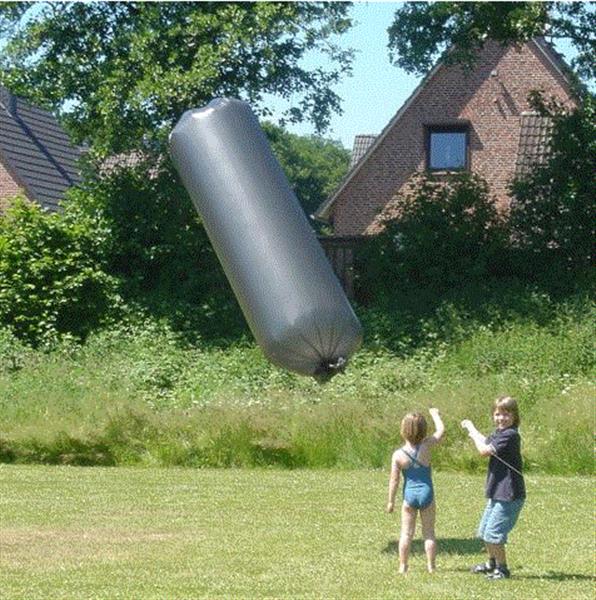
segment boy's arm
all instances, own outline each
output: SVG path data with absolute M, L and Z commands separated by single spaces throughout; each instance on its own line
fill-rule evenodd
M 484 457 L 494 454 L 494 449 L 492 445 L 486 443 L 486 436 L 479 432 L 471 421 L 466 419 L 461 422 L 461 426 L 468 431 L 468 433 L 480 455 Z
M 435 443 L 439 443 L 442 439 L 444 435 L 445 431 L 445 427 L 440 415 L 438 408 L 430 408 L 429 412 L 433 420 L 435 431 L 431 438 Z
M 398 488 L 399 484 L 400 476 L 400 468 L 399 464 L 397 460 L 397 451 L 392 455 L 392 460 L 389 484 L 387 510 L 388 513 L 392 513 L 394 509 L 396 492 Z

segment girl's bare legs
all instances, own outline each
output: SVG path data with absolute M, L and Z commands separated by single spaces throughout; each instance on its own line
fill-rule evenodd
M 433 501 L 430 506 L 420 511 L 422 530 L 422 534 L 424 541 L 424 546 L 427 559 L 427 568 L 429 573 L 433 573 L 435 570 L 436 548 L 435 531 L 435 517 L 436 511 L 435 502 Z
M 403 574 L 407 572 L 410 547 L 415 531 L 416 519 L 416 509 L 409 507 L 404 501 L 402 508 L 401 531 L 399 543 L 399 573 Z

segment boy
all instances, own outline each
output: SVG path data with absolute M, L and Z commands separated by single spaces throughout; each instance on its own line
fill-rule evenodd
M 486 437 L 478 431 L 470 420 L 463 420 L 460 425 L 466 429 L 481 456 L 490 456 L 486 484 L 486 495 L 488 501 L 478 529 L 478 535 L 485 543 L 489 561 L 472 567 L 472 572 L 486 575 L 488 579 L 495 580 L 510 578 L 510 571 L 507 565 L 505 547 L 508 535 L 516 522 L 526 497 L 525 484 L 522 472 L 521 439 L 518 430 L 520 419 L 516 400 L 508 396 L 504 396 L 495 400 L 493 408 L 493 418 L 496 429 L 492 434 Z

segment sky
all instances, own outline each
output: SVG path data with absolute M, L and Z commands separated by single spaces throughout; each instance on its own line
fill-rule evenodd
M 401 3 L 391 2 L 358 2 L 353 5 L 351 14 L 355 25 L 338 40 L 341 46 L 354 48 L 356 53 L 353 63 L 353 73 L 351 77 L 345 76 L 340 84 L 332 88 L 342 99 L 343 114 L 332 116 L 330 129 L 324 133 L 324 137 L 340 141 L 347 148 L 351 148 L 356 134 L 378 134 L 410 95 L 418 84 L 421 78 L 406 73 L 401 69 L 391 65 L 387 46 L 388 40 L 387 30 L 393 20 L 393 15 Z M 304 135 L 314 133 L 314 127 L 308 123 L 285 126 L 290 132 Z M 274 113 L 280 113 L 288 104 L 272 98 Z M 305 64 L 321 62 L 321 55 L 313 55 Z
M 394 2 L 356 2 L 352 9 L 352 18 L 356 23 L 349 32 L 340 37 L 339 43 L 345 47 L 352 47 L 357 51 L 353 64 L 353 76 L 344 78 L 334 90 L 342 99 L 343 114 L 333 116 L 329 130 L 324 133 L 324 137 L 340 141 L 345 148 L 351 149 L 356 134 L 379 134 L 421 81 L 422 77 L 410 75 L 401 69 L 392 65 L 389 60 L 387 30 L 393 20 L 393 16 L 402 3 Z M 308 123 L 285 126 L 292 133 L 303 135 L 315 134 L 313 125 Z M 284 102 L 271 98 L 274 117 L 287 106 Z M 563 53 L 569 62 L 572 52 L 570 45 L 557 45 L 557 50 Z M 321 56 L 317 55 L 309 59 L 320 64 Z
M 336 41 L 345 48 L 350 47 L 356 50 L 351 77 L 345 76 L 340 84 L 334 87 L 334 91 L 342 98 L 343 113 L 333 115 L 329 129 L 323 135 L 327 138 L 340 141 L 345 148 L 351 149 L 356 134 L 379 134 L 419 84 L 423 77 L 411 75 L 390 63 L 387 45 L 388 41 L 387 29 L 391 25 L 395 12 L 403 3 L 387 1 L 368 2 L 355 1 L 350 12 L 355 25 Z M 289 106 L 288 102 L 268 95 L 269 108 L 273 109 L 273 120 L 281 116 L 283 109 Z M 286 124 L 286 128 L 293 133 L 301 135 L 315 134 L 314 127 L 309 122 L 295 125 Z M 313 54 L 304 62 L 304 66 L 324 66 L 327 58 L 319 54 Z M 562 44 L 557 46 L 569 63 L 574 53 L 571 44 Z

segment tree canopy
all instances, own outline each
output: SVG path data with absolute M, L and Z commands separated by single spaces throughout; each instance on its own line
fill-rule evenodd
M 471 64 L 477 51 L 488 38 L 504 44 L 524 42 L 534 37 L 544 35 L 552 39 L 568 38 L 578 53 L 572 64 L 577 74 L 584 79 L 594 78 L 596 74 L 596 11 L 592 3 L 576 2 L 407 2 L 396 11 L 394 21 L 388 30 L 390 55 L 395 64 L 411 73 L 425 74 L 448 47 L 451 52 L 444 58 L 449 62 Z
M 513 199 L 510 216 L 513 242 L 522 250 L 523 262 L 531 274 L 544 271 L 552 273 L 590 271 L 596 257 L 594 243 L 596 232 L 596 193 L 596 98 L 593 94 L 587 93 L 581 106 L 570 113 L 554 100 L 546 101 L 536 92 L 531 98 L 533 108 L 553 122 L 549 156 L 546 163 L 538 166 L 528 174 L 520 177 L 512 183 Z
M 161 2 L 153 3 L 131 2 L 0 3 L 0 40 L 5 42 L 0 59 L 0 81 L 14 92 L 58 113 L 76 142 L 86 143 L 102 155 L 155 145 L 161 146 L 174 123 L 186 109 L 204 104 L 217 96 L 233 96 L 249 101 L 260 116 L 267 116 L 266 93 L 293 100 L 285 118 L 291 122 L 311 120 L 319 131 L 324 131 L 332 113 L 340 110 L 340 99 L 332 88 L 343 74 L 351 70 L 352 52 L 334 45 L 334 38 L 349 29 L 348 4 L 309 2 Z M 305 69 L 300 61 L 311 50 L 321 51 L 329 57 L 329 67 Z
M 341 143 L 315 136 L 304 136 L 288 133 L 284 129 L 268 123 L 264 123 L 263 128 L 271 144 L 272 150 L 282 167 L 307 216 L 311 215 L 331 194 L 337 187 L 348 171 L 350 159 L 350 152 L 343 147 Z M 310 222 L 315 228 L 316 223 Z

